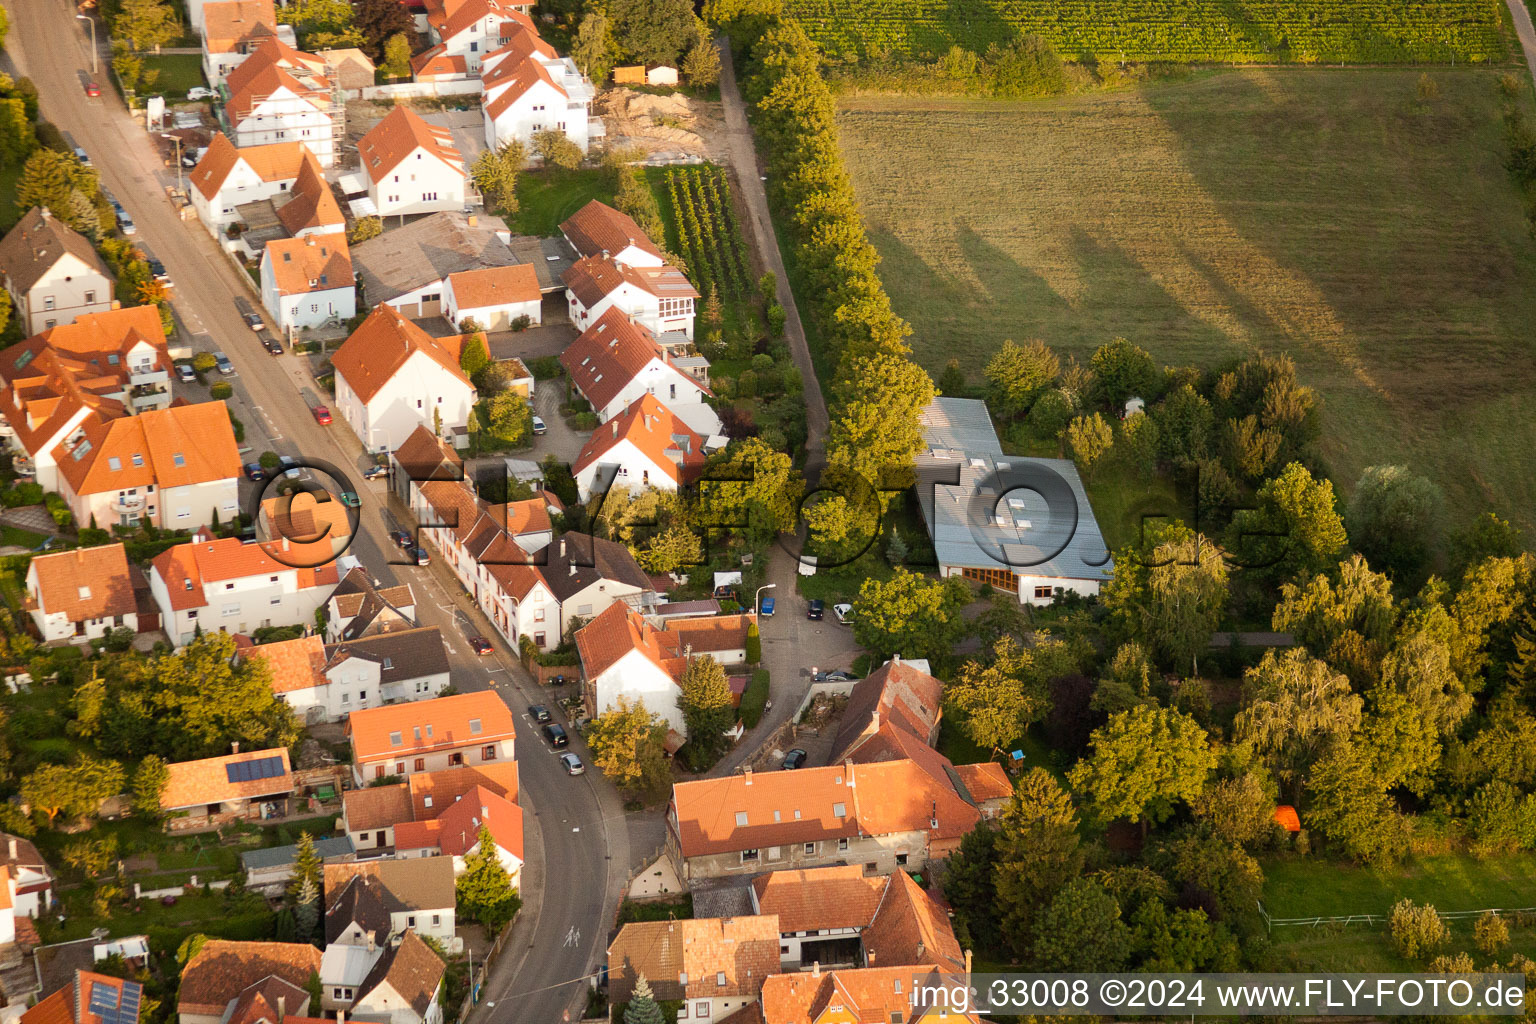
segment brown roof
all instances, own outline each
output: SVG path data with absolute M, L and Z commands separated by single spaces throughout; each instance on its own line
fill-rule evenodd
M 379 182 L 419 148 L 462 175 L 465 169 L 463 157 L 453 143 L 451 133 L 448 129 L 430 124 L 406 106 L 397 106 L 365 134 L 358 143 L 359 156 L 364 169 L 375 184 Z
M 425 1018 L 442 982 L 446 965 L 413 930 L 407 930 L 398 944 L 389 948 L 375 964 L 358 988 L 358 1000 L 362 1000 L 382 984 L 387 983 L 401 999 L 410 1005 L 418 1017 Z
M 49 614 L 63 613 L 72 622 L 136 613 L 136 605 L 124 545 L 119 543 L 38 556 L 32 559 L 31 568 L 37 575 L 37 600 L 43 611 Z
M 929 744 L 940 719 L 943 685 L 938 679 L 903 662 L 891 660 L 854 685 L 833 748 L 832 761 L 843 761 L 856 752 L 861 744 L 882 727 L 891 726 L 905 729 L 924 744 Z
M 307 988 L 310 976 L 319 972 L 321 951 L 308 943 L 255 942 L 216 940 L 208 941 L 182 971 L 177 1008 L 180 1014 L 221 1016 L 229 1003 L 249 986 L 273 975 L 302 988 Z
M 314 291 L 353 287 L 354 283 L 345 233 L 309 234 L 302 237 L 268 241 L 265 259 L 270 262 L 278 293 L 282 295 L 302 294 Z
M 531 264 L 519 264 L 505 267 L 494 267 L 465 271 L 449 275 L 456 303 L 460 310 L 495 306 L 516 303 L 540 301 L 541 294 L 535 270 Z
M 257 645 L 245 652 L 244 657 L 265 661 L 269 667 L 273 691 L 279 695 L 323 685 L 327 682 L 322 673 L 325 662 L 323 638 L 318 633 L 289 640 Z
M 277 210 L 278 219 L 291 236 L 308 229 L 331 228 L 340 231 L 344 226 L 345 220 L 330 186 L 326 181 L 318 161 L 307 147 L 303 147 L 299 173 L 290 192 L 291 198 Z
M 648 329 L 632 320 L 618 307 L 609 309 L 564 350 L 560 359 L 572 382 L 593 405 L 599 408 L 606 407 L 640 371 L 654 359 L 659 359 L 673 368 L 680 378 L 708 393 L 696 380 L 673 365 L 669 356 Z
M 913 1020 L 913 977 L 937 970 L 937 965 L 930 963 L 916 966 L 881 967 L 813 973 L 805 972 L 775 975 L 764 983 L 761 997 L 762 1019 L 769 1024 L 813 1024 L 824 1019 L 840 1021 L 879 1022 Z M 980 1024 L 981 1018 L 975 1014 L 952 1011 L 942 1020 L 947 1024 Z M 822 1016 L 833 1004 L 843 1007 L 843 1013 Z M 943 981 L 934 973 L 931 984 L 938 985 Z M 936 1015 L 919 1019 L 938 1021 Z
M 214 198 L 237 163 L 244 161 L 258 177 L 267 182 L 294 180 L 299 174 L 307 148 L 299 142 L 286 142 L 257 146 L 238 148 L 222 133 L 215 134 L 207 150 L 189 175 L 190 182 L 209 200 Z
M 639 976 L 643 973 L 658 1000 L 695 999 L 758 995 L 766 978 L 780 972 L 780 923 L 775 915 L 752 916 L 631 923 L 622 927 L 608 948 L 610 998 L 616 1003 L 628 1001 Z
M 231 801 L 283 794 L 293 791 L 294 784 L 287 748 L 273 748 L 265 750 L 248 751 L 212 758 L 168 764 L 168 776 L 159 801 L 167 811 Z M 229 770 L 234 766 L 269 759 L 277 759 L 280 772 L 255 779 L 235 781 L 236 773 Z
M 491 690 L 355 711 L 348 716 L 346 727 L 355 756 L 359 762 L 391 757 L 422 754 L 429 751 L 510 740 L 514 734 L 514 722 L 510 711 L 500 695 Z
M 964 954 L 954 934 L 947 912 L 904 871 L 898 871 L 890 876 L 878 909 L 862 935 L 867 963 L 873 966 L 914 965 L 937 962 L 945 971 L 964 971 Z
M 953 769 L 973 802 L 978 803 L 995 800 L 1006 800 L 1013 795 L 1013 786 L 1002 766 L 992 761 L 975 764 L 956 765 Z
M 66 438 L 53 452 L 61 473 L 77 495 L 85 495 L 151 485 L 166 489 L 235 478 L 240 474 L 240 460 L 227 407 L 223 401 L 180 405 L 107 420 L 94 416 L 83 421 L 84 439 L 71 445 Z
M 854 864 L 812 869 L 774 871 L 752 879 L 759 913 L 777 915 L 782 933 L 839 928 L 865 928 L 874 917 L 887 885 L 886 876 L 865 876 L 862 865 Z
M 384 891 L 386 908 L 392 913 L 415 910 L 432 910 L 455 906 L 453 861 L 451 857 L 401 858 L 324 865 L 324 889 L 326 905 L 330 907 L 350 879 L 357 874 L 378 880 Z
M 407 439 L 393 454 L 394 459 L 405 471 L 410 479 L 418 482 L 431 480 L 458 481 L 464 479 L 462 459 L 448 442 L 435 436 L 424 424 L 414 429 Z
M 0 242 L 0 274 L 7 278 L 15 291 L 25 293 L 66 254 L 75 256 L 88 266 L 110 279 L 113 275 L 89 241 L 42 207 L 34 207 L 25 214 Z
M 276 34 L 276 18 L 273 0 L 223 0 L 204 4 L 202 12 L 204 49 L 205 53 L 230 53 L 237 47 Z
M 436 362 L 473 391 L 473 386 L 458 363 L 462 336 L 434 338 L 387 304 L 380 304 L 352 334 L 332 358 L 333 366 L 365 405 L 375 396 L 413 354 L 421 352 Z
M 590 201 L 560 225 L 562 233 L 582 257 L 600 256 L 605 251 L 615 256 L 632 245 L 660 260 L 664 255 L 629 215 L 594 199 Z
M 352 831 L 364 831 L 388 828 L 400 822 L 412 820 L 409 790 L 403 782 L 395 785 L 349 790 L 343 794 L 343 809 L 348 829 Z
M 400 823 L 395 826 L 395 846 L 397 850 L 435 849 L 448 856 L 463 856 L 477 843 L 479 830 L 482 825 L 489 829 L 495 844 L 522 861 L 524 854 L 522 808 L 487 787 L 476 785 L 445 807 L 434 818 Z

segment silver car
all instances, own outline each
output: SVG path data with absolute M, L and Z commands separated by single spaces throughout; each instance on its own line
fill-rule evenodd
M 584 774 L 584 765 L 578 756 L 572 753 L 567 752 L 560 755 L 560 761 L 568 775 L 573 776 Z

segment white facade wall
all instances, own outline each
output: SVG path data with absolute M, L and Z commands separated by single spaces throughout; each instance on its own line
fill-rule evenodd
M 360 786 L 368 785 L 375 779 L 394 775 L 402 777 L 420 772 L 440 771 L 461 765 L 473 766 L 514 760 L 514 743 L 510 738 L 491 742 L 466 744 L 458 747 L 446 748 L 426 753 L 417 753 L 409 750 L 383 755 L 376 755 L 353 765 L 354 781 Z M 486 758 L 484 754 L 486 747 L 493 748 L 493 756 Z
M 112 280 L 75 255 L 65 252 L 25 295 L 12 290 L 13 305 L 19 311 L 25 311 L 26 332 L 29 337 L 51 327 L 72 323 L 80 315 L 111 311 L 114 299 L 114 284 Z
M 465 205 L 465 179 L 463 173 L 419 147 L 408 155 L 379 182 L 370 182 L 368 193 L 375 203 L 381 216 L 406 215 L 462 210 Z
M 617 698 L 622 696 L 630 701 L 643 700 L 647 709 L 662 718 L 670 728 L 686 737 L 686 728 L 678 701 L 680 690 L 673 678 L 639 651 L 631 650 L 597 677 L 594 683 L 597 715 L 617 707 Z
M 682 330 L 690 341 L 694 336 L 695 306 L 693 299 L 681 300 L 681 309 L 670 309 L 665 317 L 661 312 L 661 300 L 656 296 L 625 281 L 589 308 L 583 305 L 572 290 L 567 289 L 568 312 L 572 322 L 580 330 L 584 330 L 603 316 L 609 309 L 617 307 L 632 320 L 646 327 L 654 334 Z
M 212 199 L 205 198 L 200 189 L 194 187 L 189 190 L 192 204 L 200 220 L 216 239 L 222 239 L 228 226 L 238 220 L 236 206 L 264 200 L 289 190 L 297 179 L 263 180 L 243 159 L 237 161 Z
M 501 331 L 509 329 L 511 322 L 521 316 L 528 316 L 532 325 L 541 324 L 541 302 L 537 300 L 522 302 L 510 302 L 495 306 L 463 307 L 459 306 L 452 291 L 451 278 L 444 281 L 443 296 L 443 315 L 454 325 L 471 316 L 488 331 Z
M 199 625 L 204 633 L 216 630 L 245 634 L 265 626 L 308 625 L 313 622 L 315 612 L 325 601 L 331 588 L 323 586 L 299 588 L 297 569 L 286 569 L 270 574 L 203 584 L 204 594 L 209 604 L 179 611 L 172 608 L 169 587 L 182 585 L 182 581 L 164 581 L 153 566 L 148 576 L 151 593 L 161 611 L 163 628 L 174 646 L 180 647 L 192 642 Z
M 330 321 L 351 319 L 356 313 L 354 282 L 343 282 L 340 286 L 293 294 L 280 294 L 275 278 L 270 250 L 263 255 L 260 274 L 263 305 L 280 331 L 318 328 Z
M 256 106 L 234 127 L 231 140 L 239 148 L 283 142 L 301 141 L 308 147 L 322 167 L 332 167 L 335 161 L 334 128 L 330 113 L 315 106 L 310 100 L 283 87 Z
M 644 367 L 603 407 L 594 409 L 603 424 L 620 414 L 643 395 L 648 393 L 673 411 L 681 405 L 702 404 L 707 396 L 697 381 L 656 357 Z
M 63 475 L 57 475 L 57 491 L 69 503 L 79 525 L 89 525 L 94 517 L 99 528 L 108 529 L 114 525 L 127 525 L 136 521 L 148 521 L 163 529 L 193 529 L 211 524 L 216 509 L 221 522 L 229 522 L 239 511 L 238 480 L 234 478 L 164 489 L 154 485 L 111 492 L 77 495 Z
M 1053 603 L 1055 590 L 1059 589 L 1088 597 L 1097 595 L 1100 591 L 1100 581 L 1060 577 L 1052 577 L 1033 575 L 1019 575 L 1017 596 L 1021 604 L 1036 606 L 1048 606 Z M 940 572 L 943 577 L 962 576 L 964 567 L 953 565 L 942 565 Z
M 439 1000 L 440 991 L 434 994 L 425 1016 L 418 1015 L 408 1001 L 385 982 L 359 998 L 352 1006 L 350 1013 L 353 1018 L 383 1024 L 442 1024 L 442 1010 Z M 432 928 L 417 928 L 419 934 L 440 937 Z M 444 941 L 449 946 L 453 945 L 452 929 Z
M 514 87 L 508 82 L 486 93 L 484 100 L 487 107 L 484 114 L 487 148 L 498 149 L 514 140 L 528 145 L 537 132 L 554 129 L 562 130 L 586 154 L 589 146 L 589 102 L 572 103 L 564 92 L 541 79 L 493 119 L 488 108 L 503 90 Z
M 453 428 L 465 425 L 476 398 L 475 390 L 426 354 L 418 351 L 412 354 L 393 376 L 365 406 L 340 373 L 336 377 L 336 403 L 340 414 L 369 452 L 389 452 L 397 449 L 419 425 L 434 430 L 434 409 L 441 413 L 441 436 L 447 436 Z
M 678 485 L 668 472 L 626 438 L 612 446 L 595 462 L 582 469 L 575 477 L 580 501 L 585 502 L 594 494 L 612 486 L 625 486 L 633 493 L 649 488 L 664 491 L 675 491 Z

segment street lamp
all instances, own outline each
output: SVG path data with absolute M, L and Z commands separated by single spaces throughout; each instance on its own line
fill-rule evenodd
M 161 133 L 161 137 L 172 141 L 175 145 L 175 161 L 177 169 L 178 191 L 182 190 L 183 186 L 182 163 L 182 140 L 180 136 L 175 135 L 168 133 Z
M 760 596 L 763 590 L 776 588 L 776 583 L 770 583 L 758 588 L 754 596 L 754 615 L 760 617 Z
M 91 31 L 91 40 L 92 68 L 93 74 L 99 73 L 99 52 L 96 35 L 94 19 L 82 14 L 77 14 L 76 18 L 89 24 Z

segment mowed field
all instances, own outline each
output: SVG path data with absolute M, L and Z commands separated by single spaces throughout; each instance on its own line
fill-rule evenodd
M 1284 68 L 1218 72 L 1131 91 L 1027 103 L 854 96 L 840 100 L 840 139 L 896 309 L 914 325 L 914 354 L 935 375 L 953 355 L 975 379 L 1001 340 L 1037 338 L 1081 360 L 1117 334 L 1146 347 L 1161 364 L 1215 366 L 1258 350 L 1289 353 L 1325 401 L 1324 453 L 1335 480 L 1348 489 L 1366 465 L 1406 463 L 1440 483 L 1455 523 L 1492 508 L 1536 537 L 1536 248 L 1506 169 L 1496 73 L 1470 70 L 1433 73 L 1440 95 L 1422 108 L 1417 98 L 1418 71 Z

